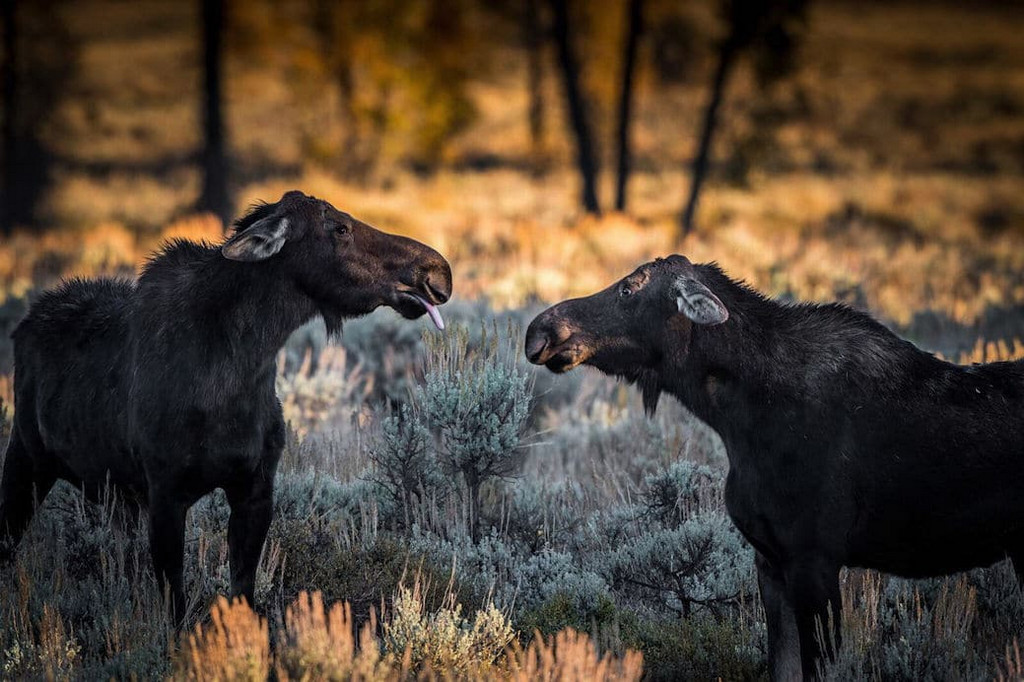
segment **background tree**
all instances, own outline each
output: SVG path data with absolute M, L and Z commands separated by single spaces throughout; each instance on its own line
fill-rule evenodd
M 627 201 L 627 186 L 631 163 L 630 135 L 629 135 L 632 112 L 637 48 L 643 29 L 643 0 L 627 0 L 628 13 L 622 63 L 622 75 L 619 100 L 616 140 L 618 151 L 615 208 L 618 212 L 625 210 Z
M 203 94 L 201 108 L 204 137 L 202 156 L 202 187 L 197 208 L 213 213 L 219 217 L 225 226 L 229 224 L 233 211 L 228 189 L 225 135 L 223 115 L 223 94 L 222 77 L 223 57 L 222 40 L 224 24 L 224 0 L 201 0 L 203 72 Z
M 686 205 L 680 219 L 680 238 L 686 237 L 692 231 L 700 194 L 706 174 L 711 147 L 721 104 L 729 78 L 737 61 L 745 53 L 752 54 L 759 79 L 763 84 L 788 72 L 792 66 L 799 33 L 803 27 L 808 0 L 723 0 L 722 10 L 727 26 L 726 37 L 719 43 L 716 68 L 713 75 L 710 94 L 702 120 L 697 153 L 694 158 L 690 190 Z
M 537 0 L 524 0 L 521 20 L 523 44 L 527 59 L 527 87 L 529 100 L 528 109 L 528 121 L 531 148 L 530 152 L 533 174 L 540 174 L 544 164 L 544 129 L 543 52 L 545 31 L 541 18 Z
M 354 149 L 357 143 L 358 129 L 355 95 L 355 79 L 352 49 L 352 28 L 354 24 L 352 14 L 358 10 L 354 3 L 341 0 L 316 0 L 314 18 L 316 31 L 321 41 L 321 47 L 328 72 L 337 83 L 340 122 L 344 130 L 342 146 L 343 153 Z
M 0 234 L 6 234 L 17 225 L 39 227 L 35 209 L 51 183 L 51 171 L 57 156 L 50 145 L 43 144 L 42 130 L 50 122 L 76 66 L 77 43 L 68 32 L 58 3 L 48 0 L 31 3 L 20 3 L 16 0 L 0 0 L 0 18 L 3 22 L 2 64 L 0 68 L 0 104 L 3 108 L 0 132 L 0 174 Z
M 552 13 L 552 36 L 555 46 L 559 64 L 562 84 L 566 100 L 570 124 L 576 141 L 577 163 L 582 182 L 582 203 L 585 210 L 593 214 L 601 213 L 597 193 L 597 177 L 599 170 L 592 127 L 580 83 L 579 67 L 572 43 L 568 0 L 548 0 Z
M 16 148 L 17 134 L 16 123 L 18 107 L 17 68 L 17 41 L 16 4 L 15 0 L 0 0 L 0 11 L 3 23 L 3 61 L 0 74 L 0 94 L 2 98 L 3 116 L 0 145 L 3 156 L 2 181 L 0 188 L 0 232 L 8 236 L 13 228 L 13 217 L 10 204 L 15 194 L 13 184 L 16 173 Z

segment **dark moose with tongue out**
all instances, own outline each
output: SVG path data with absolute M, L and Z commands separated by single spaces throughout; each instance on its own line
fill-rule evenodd
M 274 476 L 286 435 L 281 407 L 275 393 L 276 354 L 291 332 L 316 315 L 321 315 L 332 333 L 339 332 L 344 320 L 388 305 L 410 320 L 426 314 L 440 330 L 444 325 L 437 307 L 448 300 L 453 285 L 450 265 L 436 250 L 409 238 L 383 233 L 318 199 L 293 190 L 273 204 L 259 204 L 237 222 L 232 237 L 218 247 L 175 240 L 147 263 L 137 282 L 113 279 L 73 280 L 41 295 L 14 333 L 16 411 L 0 486 L 0 561 L 12 554 L 37 505 L 58 479 L 65 479 L 99 499 L 107 482 L 147 508 L 152 558 L 160 584 L 169 590 L 176 620 L 186 615 L 182 578 L 184 521 L 188 507 L 215 488 L 224 488 L 231 509 L 228 536 L 232 593 L 253 600 L 255 572 L 272 514 Z
M 840 566 L 861 566 L 914 578 L 943 575 L 1011 558 L 1019 580 L 1024 572 L 1024 361 L 962 366 L 946 362 L 904 340 L 867 315 L 839 304 L 787 304 L 774 301 L 729 278 L 715 264 L 694 264 L 680 255 L 645 263 L 623 279 L 590 296 L 561 302 L 538 315 L 526 330 L 525 351 L 530 361 L 561 373 L 585 364 L 638 385 L 648 411 L 654 411 L 662 391 L 675 397 L 720 434 L 730 460 L 724 498 L 731 518 L 755 550 L 760 590 L 766 613 L 770 672 L 775 681 L 815 677 L 822 656 L 834 653 L 841 637 L 827 634 L 841 608 Z

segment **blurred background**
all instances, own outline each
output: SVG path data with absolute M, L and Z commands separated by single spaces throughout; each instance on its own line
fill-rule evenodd
M 1024 10 L 1019 3 L 767 1 L 551 0 L 197 1 L 3 0 L 0 296 L 22 296 L 62 275 L 130 271 L 168 234 L 219 240 L 224 225 L 257 198 L 272 201 L 292 187 L 320 196 L 386 230 L 409 234 L 439 247 L 455 266 L 457 297 L 485 297 L 500 307 L 594 291 L 651 256 L 681 251 L 695 259 L 717 259 L 727 271 L 775 294 L 818 300 L 838 297 L 906 326 L 925 310 L 967 325 L 1024 297 L 1024 63 Z

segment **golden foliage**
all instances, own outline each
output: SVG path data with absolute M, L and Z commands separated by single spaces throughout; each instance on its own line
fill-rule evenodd
M 547 641 L 538 634 L 524 650 L 504 615 L 491 606 L 475 614 L 471 622 L 461 617 L 461 608 L 449 598 L 437 612 L 426 613 L 417 580 L 412 588 L 400 587 L 390 620 L 383 625 L 383 638 L 378 638 L 376 621 L 373 612 L 356 637 L 356 625 L 348 602 L 325 606 L 321 593 L 302 593 L 285 611 L 285 631 L 276 654 L 271 654 L 267 624 L 242 601 L 219 598 L 211 612 L 209 626 L 198 626 L 185 640 L 176 660 L 175 678 L 191 680 L 265 680 L 273 669 L 280 680 L 291 681 L 349 680 L 364 682 L 391 682 L 399 680 L 464 680 L 491 679 L 524 682 L 538 680 L 573 682 L 633 681 L 641 678 L 643 659 L 640 653 L 629 649 L 621 660 L 606 652 L 602 657 L 589 637 L 568 628 Z
M 197 625 L 194 632 L 189 634 L 176 660 L 176 678 L 201 682 L 218 682 L 252 680 L 266 680 L 272 668 L 268 626 L 265 620 L 259 616 L 241 599 L 229 600 L 219 596 L 212 609 L 208 626 Z
M 355 627 L 350 604 L 338 602 L 326 609 L 320 592 L 310 594 L 303 592 L 294 603 L 287 608 L 285 618 L 285 646 L 277 661 L 276 670 L 281 681 L 298 680 L 327 680 L 380 681 L 398 679 L 393 658 L 382 656 L 376 640 L 376 618 L 372 611 L 369 621 L 360 629 L 358 644 L 354 635 Z
M 495 675 L 500 669 L 496 665 L 516 635 L 507 617 L 491 604 L 474 614 L 471 622 L 462 616 L 460 603 L 456 605 L 454 595 L 449 591 L 441 608 L 433 613 L 427 613 L 418 577 L 412 588 L 400 584 L 393 606 L 393 614 L 384 627 L 383 640 L 385 649 L 395 655 L 402 655 L 403 667 L 429 672 L 435 671 L 445 677 L 478 679 Z
M 4 679 L 13 679 L 29 677 L 40 677 L 51 680 L 73 680 L 73 675 L 81 649 L 56 608 L 48 604 L 43 607 L 41 619 L 34 634 L 31 627 L 24 627 L 24 637 L 16 641 L 5 649 L 0 656 L 4 666 L 0 671 Z M 23 625 L 28 624 L 26 612 L 26 619 Z
M 613 658 L 610 653 L 600 656 L 591 638 L 568 627 L 547 641 L 538 632 L 529 647 L 523 650 L 516 646 L 510 657 L 508 679 L 515 682 L 602 682 L 614 680 L 639 681 L 642 675 L 643 659 L 642 653 L 628 649 L 622 659 Z
M 962 364 L 1010 361 L 1024 358 L 1024 345 L 1019 338 L 1013 338 L 1012 347 L 1003 340 L 987 342 L 979 338 L 971 351 L 962 353 L 958 361 Z
M 183 239 L 191 241 L 215 244 L 221 242 L 224 236 L 225 228 L 218 217 L 212 214 L 204 213 L 177 220 L 167 225 L 159 234 L 159 241 L 169 241 L 173 239 Z

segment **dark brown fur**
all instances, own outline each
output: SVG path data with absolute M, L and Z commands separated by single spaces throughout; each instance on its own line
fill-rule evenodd
M 674 396 L 721 435 L 731 464 L 726 486 L 726 506 L 737 527 L 756 550 L 760 586 L 768 622 L 771 673 L 775 679 L 813 678 L 821 652 L 814 626 L 840 610 L 839 568 L 858 565 L 910 577 L 936 576 L 989 564 L 1010 556 L 1020 576 L 1024 559 L 1024 362 L 958 366 L 923 352 L 866 315 L 840 305 L 779 304 L 728 278 L 715 265 L 694 265 L 680 255 L 647 264 L 601 293 L 560 303 L 539 315 L 527 329 L 526 353 L 530 360 L 560 373 L 583 363 L 639 384 L 649 411 L 663 391 Z
M 1 553 L 12 552 L 31 517 L 34 503 L 42 499 L 59 477 L 96 495 L 108 481 L 148 508 L 151 551 L 158 579 L 169 584 L 176 616 L 183 616 L 182 566 L 184 521 L 188 507 L 217 487 L 225 489 L 231 509 L 228 534 L 232 592 L 252 601 L 255 570 L 271 518 L 274 475 L 284 441 L 284 422 L 274 388 L 276 354 L 290 333 L 315 315 L 322 315 L 331 331 L 338 332 L 343 320 L 387 304 L 409 319 L 425 313 L 417 296 L 437 305 L 447 301 L 451 291 L 451 270 L 444 258 L 424 244 L 375 230 L 321 200 L 290 191 L 278 203 L 261 205 L 238 221 L 234 235 L 219 248 L 177 240 L 147 263 L 137 283 L 117 280 L 73 280 L 41 296 L 15 331 L 15 418 L 0 486 L 0 534 L 9 536 Z

